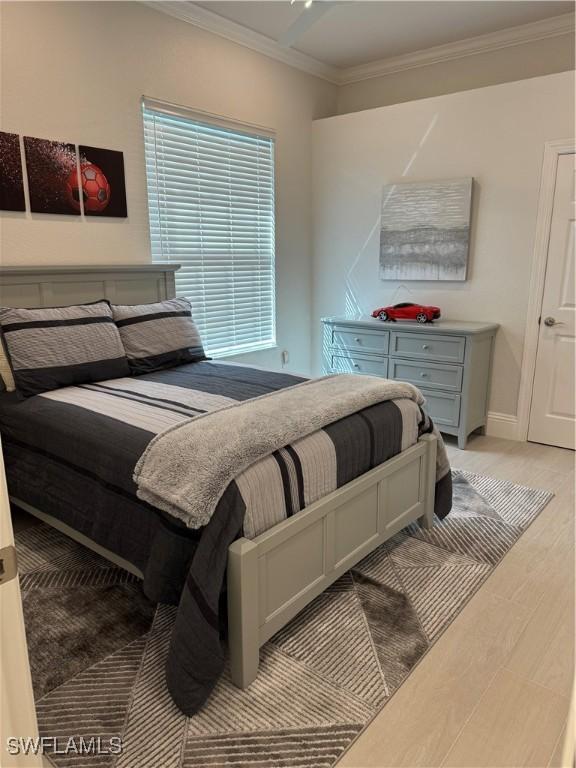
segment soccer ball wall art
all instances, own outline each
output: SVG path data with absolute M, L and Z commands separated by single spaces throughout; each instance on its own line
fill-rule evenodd
M 76 149 L 73 144 L 30 137 L 24 137 L 24 143 L 31 212 L 36 213 L 79 215 L 81 210 L 71 205 L 67 195 L 67 182 L 71 174 L 75 172 L 77 167 L 77 160 Z
M 0 210 L 25 212 L 25 202 L 21 156 L 19 135 L 0 131 Z
M 79 150 L 80 172 L 84 212 L 86 216 L 127 217 L 123 152 L 110 150 L 80 145 Z
M 77 149 L 75 144 L 29 137 L 23 137 L 25 163 L 31 212 L 36 213 L 109 217 L 127 217 L 123 152 L 81 145 Z M 26 211 L 19 135 L 0 132 L 0 210 Z

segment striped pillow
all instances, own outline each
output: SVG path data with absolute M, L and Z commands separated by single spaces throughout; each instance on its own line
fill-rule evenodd
M 132 373 L 140 374 L 206 359 L 198 330 L 192 319 L 190 301 L 181 298 L 149 304 L 127 306 L 123 305 L 113 305 L 112 309 L 115 322 L 119 330 Z
M 0 324 L 17 390 L 26 397 L 65 386 L 129 375 L 130 371 L 118 330 L 114 324 L 110 305 L 106 300 L 95 303 L 68 307 L 32 309 L 0 308 Z

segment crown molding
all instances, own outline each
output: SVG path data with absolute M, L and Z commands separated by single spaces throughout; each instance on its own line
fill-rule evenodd
M 186 0 L 148 0 L 144 4 L 156 10 L 182 20 L 200 28 L 235 42 L 283 63 L 336 84 L 338 83 L 341 70 L 321 62 L 307 55 L 282 45 L 272 39 Z
M 227 19 L 188 0 L 148 0 L 143 3 L 152 8 L 244 46 L 283 63 L 338 85 L 344 85 L 388 75 L 402 71 L 466 57 L 566 34 L 575 34 L 575 13 L 565 14 L 526 24 L 508 28 L 489 33 L 348 68 L 339 68 L 323 63 L 312 57 L 285 46 L 268 37 Z
M 462 40 L 372 62 L 340 70 L 339 84 L 343 85 L 383 76 L 406 70 L 461 58 L 567 34 L 574 34 L 575 24 L 575 14 L 569 13 L 526 24 L 508 28 Z

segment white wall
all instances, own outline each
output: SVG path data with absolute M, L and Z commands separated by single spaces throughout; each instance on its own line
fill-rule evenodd
M 335 314 L 367 313 L 377 306 L 411 298 L 441 306 L 445 318 L 494 321 L 502 325 L 497 337 L 490 407 L 491 412 L 515 415 L 526 318 L 529 277 L 533 250 L 540 173 L 544 144 L 548 140 L 570 137 L 574 132 L 574 73 L 563 73 L 319 120 L 314 124 L 314 289 L 315 367 L 320 363 L 320 317 Z M 393 182 L 458 177 L 471 176 L 475 179 L 469 279 L 462 283 L 409 283 L 381 282 L 378 276 L 379 220 L 382 185 Z
M 0 213 L 0 264 L 147 262 L 150 258 L 140 101 L 143 94 L 272 128 L 277 131 L 277 289 L 278 349 L 244 356 L 244 360 L 277 368 L 282 348 L 290 350 L 290 370 L 307 372 L 310 365 L 310 329 L 317 329 L 319 315 L 343 310 L 347 276 L 366 309 L 392 293 L 377 279 L 377 232 L 370 232 L 377 222 L 380 188 L 385 181 L 400 178 L 413 152 L 419 150 L 406 176 L 413 178 L 435 178 L 470 173 L 478 178 L 471 282 L 433 290 L 453 317 L 475 316 L 481 318 L 498 311 L 507 322 L 499 341 L 497 377 L 509 353 L 514 365 L 511 385 L 495 388 L 492 408 L 513 414 L 525 308 L 524 299 L 533 232 L 537 178 L 543 141 L 567 133 L 571 102 L 567 75 L 468 92 L 317 122 L 314 129 L 316 144 L 316 309 L 312 316 L 312 120 L 336 113 L 337 87 L 135 2 L 0 2 L 0 124 L 1 130 L 122 150 L 125 156 L 129 219 L 79 221 L 73 217 Z M 479 56 L 449 63 L 451 74 L 440 77 L 433 67 L 417 70 L 393 86 L 389 78 L 340 89 L 340 108 L 361 109 L 366 98 L 399 100 L 424 95 L 430 87 L 455 87 L 458 72 L 483 58 Z M 510 310 L 502 310 L 490 297 L 490 272 L 510 255 L 505 272 L 517 276 L 495 285 L 495 295 L 510 298 Z M 557 48 L 539 52 L 538 66 L 565 66 L 565 41 L 543 41 Z M 418 145 L 436 113 L 439 117 L 422 148 Z M 509 62 L 498 67 L 508 76 L 518 70 Z M 534 70 L 525 58 L 521 77 Z
M 277 321 L 278 349 L 244 356 L 247 361 L 278 367 L 282 348 L 291 351 L 289 369 L 307 371 L 310 364 L 311 284 L 311 119 L 335 113 L 337 87 L 135 2 L 4 2 L 0 4 L 1 35 L 0 56 L 1 129 L 27 135 L 122 150 L 125 158 L 129 219 L 93 219 L 82 222 L 75 217 L 0 213 L 0 263 L 10 265 L 149 262 L 150 256 L 140 99 L 143 94 L 277 130 Z
M 397 72 L 339 87 L 338 96 L 338 113 L 342 114 L 451 93 L 560 72 L 574 70 L 575 41 L 572 33 L 556 37 L 538 40 L 526 43 Z

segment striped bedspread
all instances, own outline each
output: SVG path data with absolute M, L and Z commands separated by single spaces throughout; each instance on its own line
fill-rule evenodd
M 333 491 L 368 469 L 378 465 L 396 453 L 416 444 L 419 434 L 432 428 L 416 401 L 401 396 L 360 411 L 358 424 L 342 419 L 278 449 L 257 461 L 236 476 L 235 481 L 245 507 L 242 533 L 248 538 L 253 538 Z M 190 388 L 174 383 L 152 381 L 136 376 L 57 390 L 40 396 L 49 400 L 82 408 L 139 427 L 157 435 L 196 416 L 212 413 L 239 402 L 237 398 L 202 389 Z M 438 452 L 438 480 L 450 470 L 441 440 Z M 365 464 L 367 451 L 370 455 L 369 464 Z M 356 453 L 363 442 L 364 450 Z M 366 435 L 357 435 L 358 429 Z
M 0 397 L 0 418 L 10 494 L 55 516 L 138 567 L 144 574 L 143 591 L 156 601 L 179 603 L 166 669 L 167 686 L 178 707 L 189 716 L 195 713 L 208 697 L 224 667 L 226 658 L 221 640 L 225 619 L 220 608 L 229 546 L 240 535 L 255 536 L 416 443 L 419 435 L 434 428 L 416 402 L 403 399 L 378 403 L 281 448 L 242 472 L 227 488 L 209 522 L 200 532 L 191 531 L 181 522 L 137 499 L 133 477 L 135 466 L 155 435 L 194 416 L 304 382 L 296 376 L 235 365 L 203 361 L 149 374 L 57 390 L 14 403 Z M 447 461 L 437 472 L 436 513 L 443 518 L 451 507 L 451 479 Z

